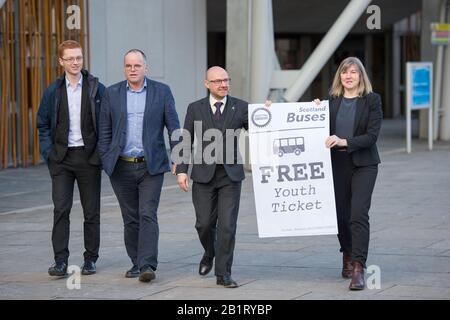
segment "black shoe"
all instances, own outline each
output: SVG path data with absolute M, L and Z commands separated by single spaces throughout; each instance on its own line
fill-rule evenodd
M 94 262 L 92 261 L 86 260 L 83 265 L 81 273 L 83 275 L 91 275 L 96 273 L 96 266 Z
M 55 264 L 51 266 L 48 270 L 48 274 L 51 276 L 58 276 L 60 277 L 69 275 L 67 273 L 67 263 L 63 262 L 56 262 Z
M 139 280 L 139 281 L 144 282 L 149 282 L 154 279 L 156 278 L 155 272 L 153 271 L 151 267 L 145 267 L 140 271 Z
M 213 265 L 213 261 L 214 260 L 210 259 L 203 258 L 200 263 L 199 266 L 199 274 L 202 276 L 206 276 L 212 269 Z
M 217 276 L 217 285 L 222 285 L 227 288 L 234 288 L 238 287 L 238 284 L 230 277 L 232 276 Z
M 128 278 L 135 278 L 139 277 L 140 273 L 140 271 L 137 265 L 132 265 L 134 266 L 130 269 L 126 271 L 125 277 Z

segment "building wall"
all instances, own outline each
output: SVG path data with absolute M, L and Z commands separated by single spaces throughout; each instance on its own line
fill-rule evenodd
M 123 54 L 131 48 L 137 48 L 143 50 L 147 56 L 150 78 L 170 85 L 174 96 L 181 123 L 183 122 L 188 103 L 205 96 L 206 92 L 203 84 L 204 74 L 206 70 L 207 60 L 206 0 L 127 0 L 96 0 L 90 2 L 90 21 L 91 71 L 106 85 L 110 85 L 124 79 L 123 68 Z

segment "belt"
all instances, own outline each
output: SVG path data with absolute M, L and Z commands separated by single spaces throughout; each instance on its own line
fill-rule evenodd
M 124 161 L 135 163 L 145 162 L 145 158 L 143 157 L 133 158 L 135 157 L 129 157 L 121 156 L 118 158 Z
M 68 150 L 72 151 L 73 150 L 83 150 L 86 148 L 83 146 L 78 146 L 74 147 L 68 147 Z

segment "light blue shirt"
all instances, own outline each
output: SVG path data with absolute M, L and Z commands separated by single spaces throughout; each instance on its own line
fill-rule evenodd
M 126 144 L 121 154 L 122 156 L 131 157 L 144 157 L 144 150 L 142 141 L 143 131 L 143 123 L 147 91 L 147 82 L 145 78 L 143 87 L 136 91 L 130 88 L 127 82 L 127 129 Z

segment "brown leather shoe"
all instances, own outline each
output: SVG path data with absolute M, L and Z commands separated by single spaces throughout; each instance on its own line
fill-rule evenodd
M 343 252 L 343 260 L 342 273 L 341 273 L 343 278 L 349 279 L 352 278 L 352 271 L 353 269 L 352 264 L 351 253 Z
M 353 266 L 352 279 L 349 288 L 351 290 L 362 290 L 365 288 L 364 273 L 364 269 L 361 263 L 357 262 L 353 262 Z

